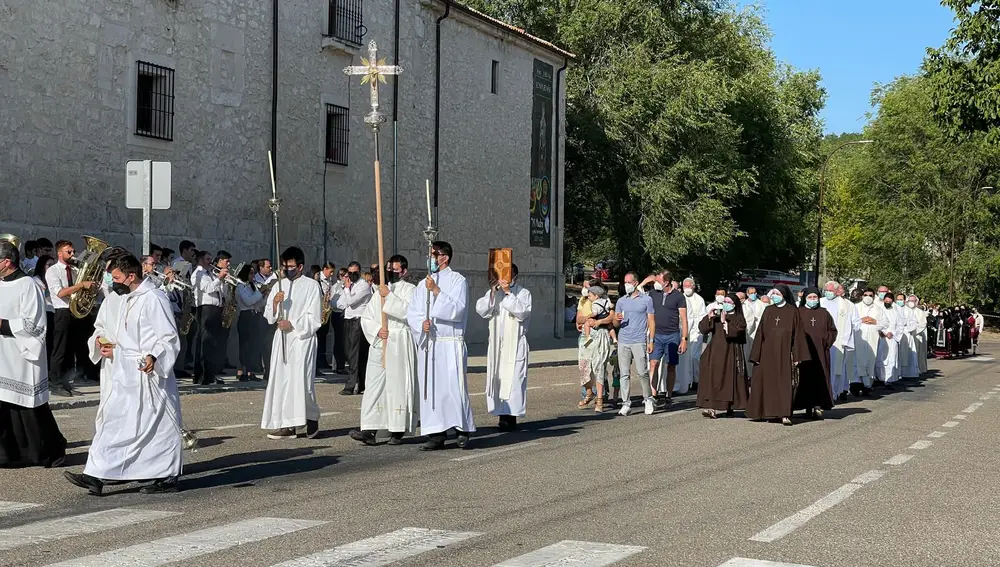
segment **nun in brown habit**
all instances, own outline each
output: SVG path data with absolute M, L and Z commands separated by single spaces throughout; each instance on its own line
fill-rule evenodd
M 822 417 L 822 411 L 834 407 L 830 371 L 830 350 L 836 340 L 838 332 L 834 320 L 827 310 L 820 306 L 820 293 L 818 287 L 805 288 L 802 300 L 798 308 L 800 320 L 805 334 L 811 360 L 801 362 L 799 369 L 799 384 L 794 396 L 793 410 L 805 409 L 808 417 Z
M 798 367 L 800 363 L 810 360 L 810 354 L 798 310 L 794 303 L 795 298 L 787 285 L 778 285 L 768 293 L 772 303 L 763 311 L 749 360 L 753 367 L 749 402 L 746 411 L 747 418 L 758 420 L 779 420 L 785 425 L 790 425 L 795 391 L 798 384 Z
M 732 415 L 734 410 L 746 408 L 748 397 L 747 387 L 748 377 L 743 350 L 746 339 L 746 331 L 747 325 L 739 298 L 733 293 L 728 293 L 720 309 L 717 303 L 711 304 L 708 314 L 699 323 L 699 331 L 704 336 L 712 336 L 701 357 L 700 366 L 700 377 L 697 395 L 697 407 L 705 408 L 702 413 L 705 417 L 716 419 L 718 411 L 725 411 L 727 415 Z

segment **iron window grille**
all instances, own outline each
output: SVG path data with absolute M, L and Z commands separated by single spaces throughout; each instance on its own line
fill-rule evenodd
M 137 61 L 135 135 L 145 137 L 169 141 L 173 140 L 174 98 L 174 70 L 169 68 L 142 61 Z
M 363 21 L 362 0 L 329 0 L 329 12 L 328 35 L 343 41 L 360 46 L 366 31 Z
M 499 61 L 495 60 L 492 60 L 491 67 L 491 94 L 498 94 L 499 74 Z
M 326 128 L 325 161 L 332 164 L 348 166 L 349 131 L 349 108 L 326 103 Z

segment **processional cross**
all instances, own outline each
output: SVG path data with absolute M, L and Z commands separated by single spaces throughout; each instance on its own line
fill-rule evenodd
M 345 74 L 354 76 L 358 75 L 362 76 L 362 85 L 370 83 L 370 94 L 371 112 L 365 116 L 364 120 L 372 129 L 374 136 L 374 155 L 375 193 L 379 266 L 379 282 L 386 286 L 381 195 L 379 147 L 378 131 L 381 125 L 386 122 L 386 116 L 379 111 L 379 97 L 378 86 L 380 82 L 385 84 L 387 75 L 397 75 L 403 72 L 402 67 L 394 65 L 385 65 L 385 59 L 379 60 L 376 41 L 372 39 L 368 46 L 368 58 L 361 57 L 362 66 L 349 66 L 343 69 Z M 387 316 L 383 311 L 382 316 L 382 329 L 388 329 Z M 382 364 L 385 368 L 385 354 L 388 349 L 383 347 Z

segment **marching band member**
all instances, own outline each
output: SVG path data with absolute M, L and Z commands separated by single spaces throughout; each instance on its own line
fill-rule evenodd
M 211 255 L 203 250 L 196 253 L 196 267 L 190 279 L 193 287 L 197 326 L 197 331 L 194 341 L 194 383 L 205 385 L 220 382 L 215 375 L 219 371 L 217 360 L 218 353 L 222 346 L 218 344 L 218 338 L 221 334 L 222 280 L 229 272 L 224 267 L 217 278 L 213 272 Z
M 262 371 L 261 364 L 259 322 L 262 318 L 265 305 L 265 298 L 258 288 L 255 282 L 258 268 L 258 261 L 254 261 L 249 265 L 245 266 L 237 277 L 241 282 L 236 290 L 236 296 L 239 313 L 237 323 L 239 346 L 239 367 L 237 371 L 237 377 L 239 381 L 258 380 L 257 373 Z
M 258 344 L 261 345 L 260 351 L 262 356 L 262 365 L 264 369 L 264 380 L 268 380 L 270 375 L 271 365 L 271 346 L 276 329 L 275 326 L 268 323 L 265 317 L 261 317 L 258 321 Z M 254 282 L 263 295 L 267 296 L 277 280 L 277 275 L 273 272 L 271 260 L 266 258 L 257 260 L 259 272 L 254 276 Z

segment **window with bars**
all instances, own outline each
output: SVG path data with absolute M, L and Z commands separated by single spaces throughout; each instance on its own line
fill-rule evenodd
M 135 135 L 169 141 L 173 140 L 174 94 L 174 70 L 169 68 L 142 61 L 137 61 L 136 90 L 136 96 Z
M 331 104 L 326 104 L 326 130 L 325 161 L 332 164 L 348 166 L 349 129 L 349 108 Z
M 329 10 L 328 35 L 343 41 L 361 46 L 366 30 L 363 21 L 362 0 L 329 0 Z
M 499 69 L 500 63 L 496 60 L 492 60 L 491 69 L 491 94 L 498 94 L 499 73 Z

